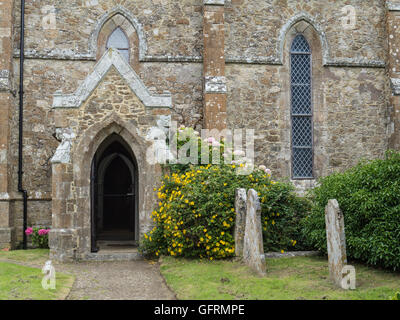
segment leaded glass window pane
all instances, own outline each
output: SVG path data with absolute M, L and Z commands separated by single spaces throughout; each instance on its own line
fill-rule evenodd
M 292 122 L 292 134 L 293 136 L 292 143 L 294 147 L 308 147 L 312 146 L 312 124 L 311 117 L 293 117 Z
M 300 35 L 296 36 L 292 43 L 291 52 L 294 53 L 310 53 L 311 51 L 309 45 L 307 41 L 303 35 Z
M 312 113 L 311 104 L 311 91 L 310 89 L 311 85 L 293 85 L 292 83 L 292 115 L 309 115 Z
M 311 51 L 308 43 L 303 35 L 297 35 L 293 41 L 291 48 L 291 54 L 290 58 L 291 64 L 291 98 L 292 130 L 292 156 L 293 178 L 313 178 L 313 138 L 311 84 L 312 84 L 311 73 Z
M 294 54 L 292 53 L 291 61 L 292 65 L 292 69 L 291 78 L 292 84 L 296 84 L 300 85 L 303 84 L 310 84 L 311 82 L 311 76 L 310 72 L 311 68 L 310 54 Z
M 293 150 L 293 174 L 294 178 L 309 178 L 313 176 L 313 160 L 312 149 L 310 148 L 298 148 L 294 147 Z
M 123 56 L 128 62 L 129 60 L 129 41 L 122 29 L 118 27 L 113 32 L 110 36 L 107 42 L 107 49 L 112 48 L 117 49 Z

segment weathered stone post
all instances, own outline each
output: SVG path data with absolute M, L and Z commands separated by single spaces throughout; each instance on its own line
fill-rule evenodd
M 342 273 L 343 269 L 347 263 L 346 248 L 345 237 L 344 222 L 344 218 L 338 203 L 336 199 L 330 199 L 325 209 L 325 217 L 326 227 L 327 245 L 329 266 L 330 278 L 334 281 L 336 285 L 341 286 L 343 276 Z
M 226 128 L 226 114 L 227 92 L 225 74 L 225 45 L 224 8 L 225 0 L 203 0 L 204 5 L 203 12 L 203 29 L 204 45 L 203 62 L 204 84 L 204 127 L 208 129 L 215 129 L 222 130 Z
M 243 187 L 235 190 L 235 210 L 236 214 L 235 227 L 235 253 L 237 257 L 241 257 L 243 254 L 243 248 L 244 236 L 246 224 L 246 208 L 247 202 L 246 204 L 247 198 L 246 191 Z
M 266 275 L 266 268 L 264 252 L 263 245 L 263 241 L 261 221 L 261 205 L 257 193 L 254 189 L 249 189 L 247 197 L 247 208 L 246 223 L 244 239 L 243 256 L 244 262 L 248 265 L 260 275 L 262 276 Z

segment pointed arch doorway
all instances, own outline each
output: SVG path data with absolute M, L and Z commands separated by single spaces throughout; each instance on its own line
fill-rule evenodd
M 138 170 L 136 159 L 128 144 L 117 134 L 111 134 L 99 147 L 92 161 L 91 176 L 91 252 L 97 252 L 100 247 L 107 246 L 124 245 L 131 246 L 136 245 L 138 238 Z

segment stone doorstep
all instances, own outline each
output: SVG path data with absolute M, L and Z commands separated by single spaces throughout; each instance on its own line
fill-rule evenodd
M 138 252 L 131 252 L 127 253 L 117 252 L 99 252 L 97 253 L 90 253 L 85 255 L 83 259 L 79 259 L 82 261 L 133 261 L 142 260 L 143 256 Z
M 277 258 L 292 257 L 296 257 L 300 256 L 305 257 L 312 256 L 316 256 L 320 254 L 318 251 L 294 251 L 292 252 L 287 252 L 283 253 L 275 252 L 269 252 L 264 254 L 264 257 L 267 258 Z

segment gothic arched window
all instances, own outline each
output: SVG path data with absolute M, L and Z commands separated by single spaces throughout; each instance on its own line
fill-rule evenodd
M 129 41 L 127 37 L 123 31 L 120 27 L 117 27 L 111 34 L 108 39 L 106 49 L 113 48 L 118 50 L 129 63 Z
M 310 46 L 303 35 L 297 35 L 293 40 L 290 52 L 291 70 L 291 120 L 292 158 L 292 175 L 294 179 L 313 178 L 313 132 L 312 109 L 312 77 L 311 69 L 312 63 Z

